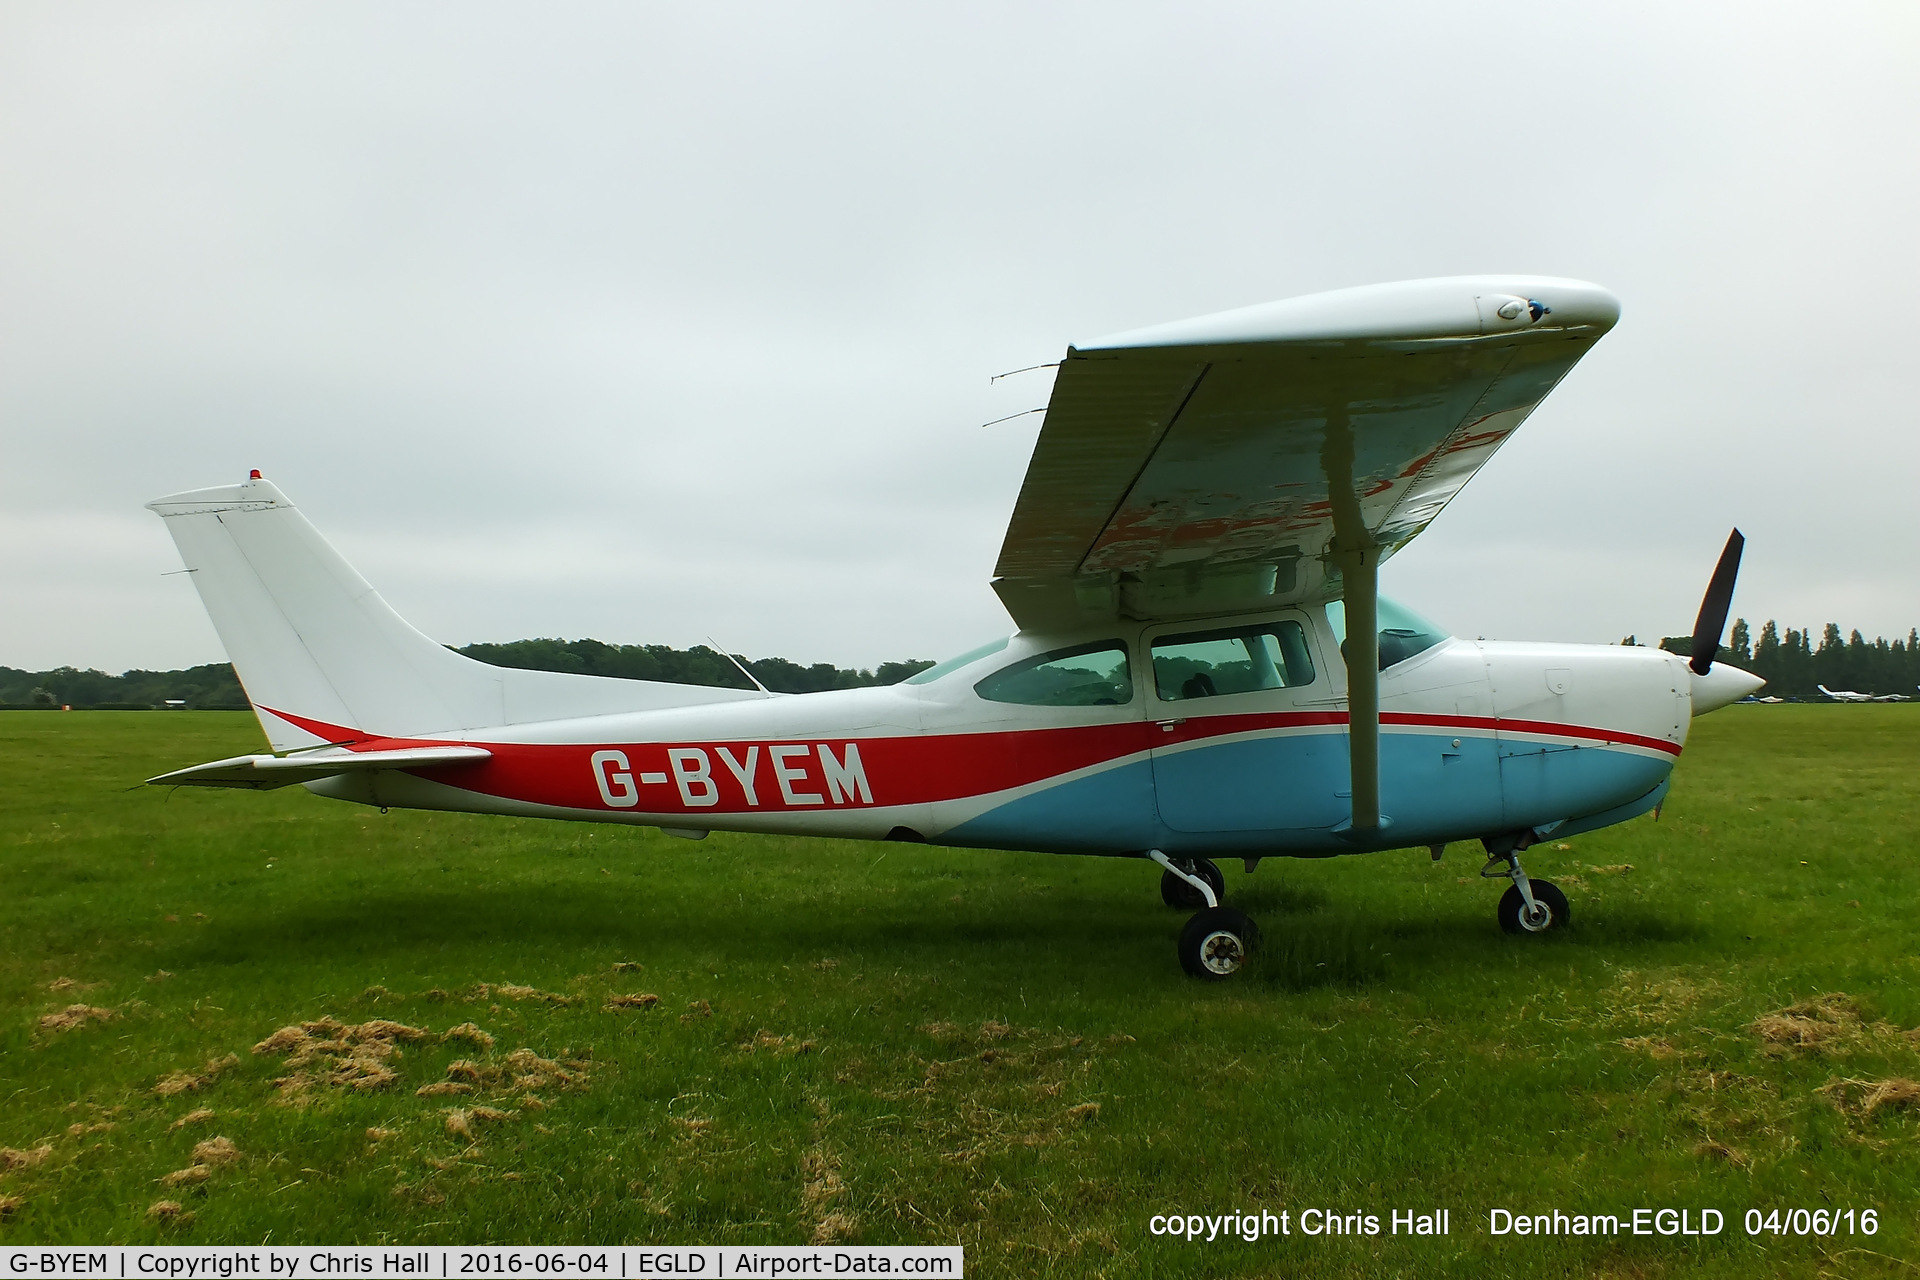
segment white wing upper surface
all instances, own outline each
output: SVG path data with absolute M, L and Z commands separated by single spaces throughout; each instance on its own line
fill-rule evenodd
M 1465 277 L 1372 286 L 1304 297 L 1136 331 L 1068 348 L 996 568 L 995 588 L 1022 628 L 1069 625 L 1109 617 L 1176 618 L 1328 598 L 1339 590 L 1324 561 L 1334 533 L 1334 490 L 1350 487 L 1367 531 L 1385 559 L 1424 528 L 1619 316 L 1618 302 L 1605 289 L 1578 281 L 1531 277 Z

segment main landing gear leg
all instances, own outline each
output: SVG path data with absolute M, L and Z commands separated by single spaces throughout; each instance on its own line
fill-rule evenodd
M 1161 894 L 1164 902 L 1175 909 L 1191 911 L 1206 906 L 1217 906 L 1225 897 L 1225 879 L 1217 865 L 1207 858 L 1168 860 L 1156 851 L 1152 855 L 1166 867 L 1161 880 Z
M 1549 881 L 1531 879 L 1521 865 L 1520 854 L 1526 843 L 1521 838 L 1502 850 L 1490 845 L 1488 862 L 1480 873 L 1483 878 L 1508 879 L 1512 882 L 1498 905 L 1498 917 L 1503 931 L 1512 934 L 1537 934 L 1565 927 L 1570 921 L 1570 908 L 1564 893 Z
M 1214 871 L 1211 877 L 1202 876 L 1200 866 L 1188 871 L 1155 848 L 1146 855 L 1164 868 L 1163 895 L 1173 902 L 1164 885 L 1179 882 L 1198 896 L 1206 905 L 1190 919 L 1179 937 L 1178 954 L 1183 969 L 1191 976 L 1207 981 L 1222 981 L 1241 971 L 1251 959 L 1258 942 L 1258 928 L 1242 911 L 1221 905 L 1216 886 L 1222 883 L 1217 869 L 1203 859 L 1204 869 Z

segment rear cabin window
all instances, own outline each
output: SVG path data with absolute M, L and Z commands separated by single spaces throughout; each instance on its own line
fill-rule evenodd
M 1033 706 L 1117 706 L 1132 701 L 1132 684 L 1127 647 L 1117 640 L 1050 652 L 1017 662 L 975 683 L 977 695 L 988 701 Z
M 1152 660 L 1158 697 L 1164 702 L 1309 685 L 1316 676 L 1302 625 L 1291 619 L 1257 625 L 1157 637 L 1152 643 Z

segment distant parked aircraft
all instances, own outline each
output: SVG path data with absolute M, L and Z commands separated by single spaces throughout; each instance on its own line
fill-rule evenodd
M 1836 691 L 1827 688 L 1822 684 L 1816 686 L 1822 694 L 1833 701 L 1849 703 L 1892 702 L 1903 702 L 1912 700 L 1910 695 L 1901 694 L 1873 695 L 1844 690 Z

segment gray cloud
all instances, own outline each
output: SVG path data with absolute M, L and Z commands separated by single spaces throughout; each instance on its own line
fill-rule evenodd
M 1039 419 L 977 424 L 1045 401 L 1044 372 L 986 386 L 987 374 L 1055 358 L 1068 340 L 1318 289 L 1415 276 L 1508 270 L 1590 277 L 1622 296 L 1624 321 L 1426 535 L 1387 569 L 1386 588 L 1466 634 L 1602 640 L 1685 630 L 1728 525 L 1751 538 L 1736 613 L 1903 633 L 1920 618 L 1909 514 L 1920 451 L 1906 387 L 1905 299 L 1917 281 L 1915 16 L 1908 6 L 1553 7 L 981 6 L 939 13 L 895 6 L 14 6 L 0 16 L 0 594 L 0 663 L 168 666 L 220 655 L 148 497 L 266 470 L 411 619 L 448 642 L 548 634 L 692 643 L 846 663 L 949 652 L 1008 628 L 986 581 Z

